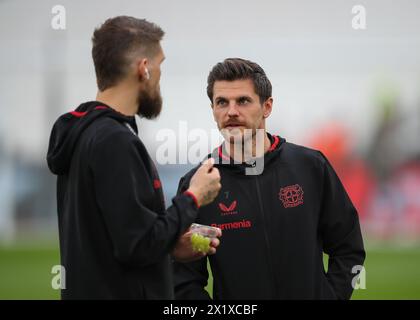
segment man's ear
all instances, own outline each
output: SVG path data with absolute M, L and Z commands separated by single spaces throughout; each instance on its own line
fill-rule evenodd
M 144 59 L 139 59 L 137 63 L 137 70 L 136 70 L 138 78 L 141 81 L 147 80 L 149 71 L 148 70 L 148 65 L 149 63 L 147 58 L 142 58 Z
M 270 96 L 263 104 L 263 117 L 264 119 L 269 117 L 272 111 L 273 102 L 273 98 L 271 97 Z

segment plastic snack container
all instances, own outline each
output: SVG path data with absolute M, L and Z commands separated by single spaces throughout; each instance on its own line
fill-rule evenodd
M 191 241 L 192 247 L 194 251 L 207 253 L 210 248 L 210 243 L 212 238 L 216 238 L 219 233 L 217 228 L 206 225 L 198 224 L 195 223 L 191 225 L 191 233 L 192 231 Z

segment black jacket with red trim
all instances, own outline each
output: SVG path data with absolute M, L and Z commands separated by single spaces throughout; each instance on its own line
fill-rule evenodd
M 159 178 L 154 165 L 145 147 L 136 134 L 137 128 L 134 117 L 125 116 L 97 101 L 81 104 L 75 111 L 62 115 L 55 123 L 51 134 L 47 160 L 50 170 L 57 175 L 57 200 L 61 263 L 65 270 L 65 288 L 61 292 L 63 299 L 173 299 L 173 283 L 169 253 L 172 249 L 178 236 L 187 229 L 196 218 L 197 210 L 192 198 L 186 195 L 178 195 L 173 200 L 173 205 L 166 210 Z
M 261 175 L 245 175 L 247 164 L 223 163 L 222 147 L 217 148 L 211 156 L 220 161 L 216 166 L 220 169 L 222 189 L 214 202 L 199 209 L 197 222 L 206 225 L 216 226 L 222 229 L 221 243 L 216 254 L 208 257 L 213 276 L 213 299 L 350 299 L 353 290 L 352 279 L 357 275 L 352 273 L 353 266 L 363 265 L 365 254 L 358 215 L 339 179 L 326 158 L 319 152 L 287 142 L 279 137 L 268 135 L 272 143 L 271 147 L 264 157 L 264 169 Z M 195 262 L 186 264 L 174 263 L 175 285 L 175 295 L 177 299 L 210 299 L 205 289 L 208 277 L 207 258 Z M 178 193 L 184 192 L 196 168 L 181 179 Z M 328 273 L 324 271 L 323 259 L 323 252 L 329 255 Z

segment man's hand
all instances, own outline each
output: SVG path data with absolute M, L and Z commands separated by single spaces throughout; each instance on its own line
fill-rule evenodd
M 204 162 L 196 172 L 191 179 L 190 184 L 188 191 L 195 195 L 199 206 L 203 206 L 210 203 L 215 199 L 221 188 L 220 179 L 220 174 L 217 168 L 213 167 L 214 163 L 214 159 L 210 158 Z
M 219 246 L 220 242 L 218 238 L 212 238 L 210 244 L 210 248 L 207 253 L 203 252 L 197 252 L 193 250 L 191 241 L 191 237 L 193 233 L 189 228 L 178 240 L 176 245 L 172 253 L 173 258 L 177 261 L 185 263 L 197 260 L 202 258 L 207 255 L 212 255 L 216 253 L 216 248 Z M 221 237 L 221 232 L 219 228 L 219 233 L 216 237 Z

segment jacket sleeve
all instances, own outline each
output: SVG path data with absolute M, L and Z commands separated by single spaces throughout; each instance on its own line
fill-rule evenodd
M 323 166 L 324 172 L 323 197 L 322 208 L 320 220 L 320 229 L 323 242 L 323 248 L 325 253 L 329 255 L 327 278 L 335 294 L 338 299 L 350 299 L 353 291 L 352 280 L 357 274 L 352 273 L 353 267 L 363 265 L 365 257 L 365 253 L 358 215 L 342 184 L 334 170 L 326 158 L 322 155 L 324 162 Z
M 168 208 L 166 212 L 157 213 L 149 209 L 152 205 L 146 206 L 147 202 L 154 198 L 154 191 L 150 174 L 147 170 L 138 143 L 129 132 L 118 132 L 111 135 L 97 138 L 94 145 L 91 149 L 90 164 L 96 200 L 103 218 L 105 226 L 108 231 L 113 248 L 115 258 L 121 263 L 136 266 L 146 266 L 157 262 L 171 252 L 179 235 L 187 229 L 196 218 L 197 208 L 191 198 L 185 195 L 176 196 L 173 200 L 173 205 Z
M 190 263 L 182 263 L 173 261 L 174 285 L 175 298 L 182 300 L 210 300 L 210 297 L 208 293 L 205 289 L 207 285 L 209 276 L 207 268 L 207 259 L 206 257 Z M 189 179 L 181 178 L 178 189 L 178 194 L 182 194 L 187 188 L 189 184 Z

